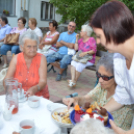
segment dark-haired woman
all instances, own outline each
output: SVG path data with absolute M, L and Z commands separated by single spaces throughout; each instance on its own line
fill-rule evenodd
M 20 51 L 18 43 L 11 45 L 7 44 L 3 44 L 1 47 L 0 51 L 3 56 L 4 63 L 3 68 L 7 67 L 8 66 L 7 59 L 7 52 L 10 51 L 11 51 L 12 54 L 18 54 Z M 10 33 L 12 34 L 15 33 L 20 33 L 20 36 L 24 31 L 28 30 L 25 28 L 26 20 L 24 17 L 22 17 L 18 19 L 18 27 L 14 27 L 11 31 Z
M 39 46 L 39 48 L 38 52 L 44 54 L 47 58 L 47 56 L 52 54 L 56 52 L 57 52 L 56 45 L 56 43 L 59 37 L 59 32 L 56 31 L 57 27 L 58 27 L 58 23 L 54 20 L 50 22 L 49 23 L 49 30 L 51 30 L 47 32 L 41 42 Z M 46 52 L 43 51 L 43 47 L 46 45 L 52 45 L 50 49 Z
M 117 84 L 114 96 L 113 97 L 105 107 L 108 111 L 112 112 L 126 105 L 134 104 L 134 18 L 132 14 L 125 4 L 119 1 L 113 0 L 115 1 L 110 1 L 104 4 L 99 8 L 97 10 L 92 16 L 91 25 L 93 29 L 97 36 L 97 43 L 99 43 L 106 48 L 109 52 L 114 53 L 115 53 L 113 58 L 114 62 L 114 72 L 115 80 Z M 117 134 L 132 134 L 134 133 L 134 129 L 130 131 L 126 132 L 115 126 L 115 125 L 111 120 L 111 126 L 112 124 L 113 128 Z

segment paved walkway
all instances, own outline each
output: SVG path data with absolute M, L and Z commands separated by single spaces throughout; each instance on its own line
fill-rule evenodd
M 58 72 L 58 71 L 59 70 L 55 70 L 57 71 L 56 73 L 52 73 L 54 72 L 52 71 L 47 74 L 47 81 L 49 89 L 50 95 L 50 100 L 52 101 L 56 101 L 60 100 L 67 95 L 71 94 L 75 92 L 77 92 L 80 96 L 84 95 L 90 91 L 94 87 L 96 79 L 95 72 L 95 71 L 86 70 L 86 68 L 82 73 L 79 79 L 75 88 L 74 89 L 70 89 L 67 85 L 67 81 L 66 80 L 58 81 L 60 82 L 55 81 L 56 76 Z M 70 79 L 71 77 L 70 70 L 70 66 L 69 66 L 67 75 L 67 79 Z M 10 52 L 8 52 L 8 62 L 10 62 L 11 57 L 12 57 Z M 3 91 L 3 87 L 4 86 L 0 85 L 0 92 Z M 1 71 L 3 64 L 3 60 L 2 63 L 0 65 L 0 69 Z

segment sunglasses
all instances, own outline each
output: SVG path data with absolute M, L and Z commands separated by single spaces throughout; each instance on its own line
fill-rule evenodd
M 75 26 L 69 25 L 69 27 L 75 28 Z
M 96 72 L 97 77 L 100 78 L 100 76 L 103 80 L 108 81 L 113 78 L 115 77 L 113 76 L 109 76 L 111 77 L 106 76 L 102 76 L 100 73 Z

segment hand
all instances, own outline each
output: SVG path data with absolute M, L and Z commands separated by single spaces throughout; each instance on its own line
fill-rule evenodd
M 79 34 L 76 34 L 76 38 L 78 41 L 79 37 Z
M 27 92 L 26 91 L 26 96 L 31 96 L 35 95 L 36 91 L 37 93 L 37 88 L 38 87 L 34 86 L 30 88 L 29 88 Z
M 64 104 L 68 106 L 68 110 L 70 108 L 71 104 L 75 102 L 74 98 L 63 98 L 62 101 Z
M 83 57 L 88 53 L 82 52 L 83 53 L 79 54 L 79 57 Z
M 39 49 L 43 49 L 44 45 L 43 47 L 43 43 L 40 43 L 39 45 Z
M 127 134 L 127 132 L 116 126 L 114 122 L 111 120 L 110 119 L 110 123 L 112 128 L 115 132 L 117 134 Z
M 21 133 L 14 132 L 11 134 L 19 134 Z

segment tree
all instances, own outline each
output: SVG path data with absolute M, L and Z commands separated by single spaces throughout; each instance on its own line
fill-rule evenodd
M 62 14 L 62 18 L 59 23 L 64 23 L 66 20 L 75 21 L 77 25 L 77 30 L 80 30 L 81 29 L 81 25 L 82 25 L 88 21 L 93 13 L 94 13 L 95 10 L 103 4 L 109 0 L 50 0 L 50 4 L 51 3 L 56 7 L 57 7 L 56 13 L 60 14 L 61 16 Z M 134 0 L 119 0 L 125 3 L 131 11 L 134 11 Z

